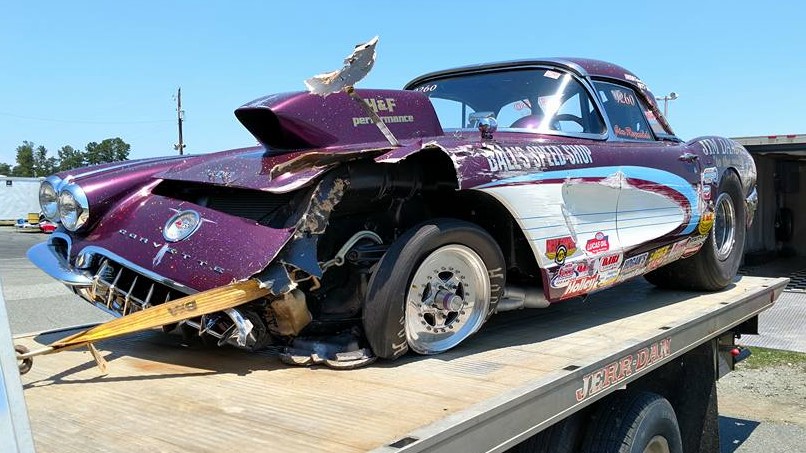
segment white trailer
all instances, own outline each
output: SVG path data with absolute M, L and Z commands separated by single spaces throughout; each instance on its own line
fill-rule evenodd
M 445 452 L 613 452 L 618 451 L 717 452 L 719 448 L 715 381 L 748 352 L 734 345 L 736 336 L 757 331 L 757 314 L 771 306 L 789 281 L 784 278 L 741 277 L 725 291 L 709 293 L 658 290 L 641 280 L 549 308 L 496 315 L 478 334 L 455 349 L 437 356 L 407 356 L 393 362 L 381 362 L 356 370 L 336 370 L 320 367 L 302 368 L 281 364 L 276 351 L 249 353 L 238 350 L 206 348 L 155 330 L 98 344 L 109 365 L 109 375 L 101 376 L 88 351 L 75 350 L 38 358 L 34 367 L 22 379 L 36 449 L 49 452 L 240 451 L 300 452 L 354 452 L 371 450 L 386 453 L 430 451 Z M 32 350 L 72 333 L 63 330 L 15 339 Z
M 40 213 L 40 207 L 38 193 L 43 178 L 10 177 L 4 176 L 0 176 L 0 222 L 15 221 L 20 218 L 27 218 L 28 213 Z

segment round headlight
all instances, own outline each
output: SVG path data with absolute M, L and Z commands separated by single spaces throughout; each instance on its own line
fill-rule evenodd
M 79 186 L 71 184 L 63 189 L 59 195 L 58 208 L 61 221 L 64 227 L 71 231 L 75 231 L 82 227 L 87 221 L 89 217 L 89 209 L 87 197 Z
M 59 217 L 58 202 L 58 194 L 53 184 L 48 181 L 44 181 L 41 185 L 39 191 L 39 199 L 41 210 L 46 218 L 51 221 L 57 221 Z

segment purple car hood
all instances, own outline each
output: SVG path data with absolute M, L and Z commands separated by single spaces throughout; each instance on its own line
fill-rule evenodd
M 250 220 L 230 215 L 190 203 L 158 195 L 137 192 L 123 201 L 85 237 L 74 237 L 71 249 L 72 259 L 83 253 L 99 253 L 115 260 L 123 259 L 146 273 L 152 273 L 177 284 L 196 290 L 204 290 L 245 279 L 266 267 L 293 235 L 293 229 L 276 229 L 267 227 Z M 201 225 L 189 238 L 176 242 L 168 242 L 162 235 L 167 223 L 177 212 L 193 211 L 199 215 Z

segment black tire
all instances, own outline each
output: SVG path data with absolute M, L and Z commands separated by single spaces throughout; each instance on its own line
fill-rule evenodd
M 645 278 L 651 283 L 662 288 L 714 291 L 723 289 L 729 285 L 737 273 L 743 256 L 746 231 L 746 208 L 741 184 L 737 175 L 733 171 L 728 171 L 722 176 L 716 201 L 716 218 L 705 242 L 696 254 L 688 258 L 673 262 L 661 268 L 646 274 Z M 729 254 L 721 258 L 718 254 L 717 240 L 721 237 L 717 231 L 720 224 L 720 199 L 730 203 L 734 213 L 735 232 Z
M 683 449 L 679 426 L 674 410 L 668 401 L 659 395 L 648 392 L 634 392 L 626 391 L 604 399 L 599 405 L 587 430 L 581 450 L 584 453 L 642 453 L 651 443 L 657 446 L 659 443 L 666 442 L 669 453 L 682 453 Z
M 369 282 L 363 309 L 363 324 L 366 337 L 375 355 L 381 358 L 394 359 L 406 353 L 409 349 L 408 333 L 406 323 L 406 299 L 413 280 L 422 263 L 434 252 L 448 246 L 456 245 L 472 251 L 483 263 L 487 280 L 489 284 L 488 308 L 473 330 L 468 333 L 461 329 L 455 333 L 457 343 L 476 331 L 495 309 L 497 303 L 503 293 L 505 278 L 505 263 L 502 252 L 495 241 L 486 231 L 471 223 L 454 219 L 435 219 L 414 227 L 403 234 L 394 242 L 381 259 Z M 445 350 L 419 351 L 414 347 L 415 352 L 427 354 L 438 353 Z
M 508 453 L 573 453 L 578 451 L 577 445 L 581 426 L 579 412 L 566 418 L 526 440 L 509 450 Z

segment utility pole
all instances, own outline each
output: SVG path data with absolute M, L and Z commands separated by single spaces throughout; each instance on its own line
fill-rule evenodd
M 181 88 L 182 87 L 178 88 L 176 99 L 177 99 L 177 110 L 178 132 L 178 144 L 174 145 L 174 149 L 179 151 L 179 155 L 183 155 L 183 151 L 186 146 L 183 141 L 183 128 L 184 112 L 181 105 Z

